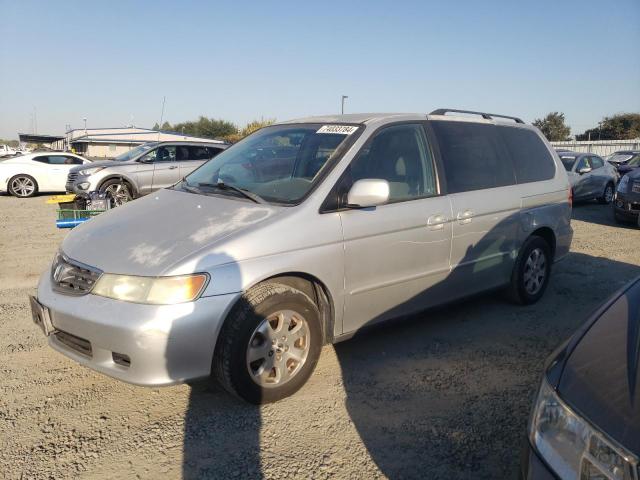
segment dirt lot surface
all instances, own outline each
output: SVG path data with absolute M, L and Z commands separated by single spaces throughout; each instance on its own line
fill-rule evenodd
M 559 342 L 571 333 L 592 309 L 640 271 L 640 229 L 613 225 L 609 208 L 594 204 L 580 205 L 574 209 L 575 236 L 571 255 L 556 266 L 550 286 L 543 300 L 530 308 L 507 304 L 497 295 L 485 296 L 370 331 L 347 343 L 325 347 L 315 374 L 301 392 L 281 402 L 259 408 L 241 403 L 223 392 L 200 385 L 149 389 L 124 384 L 86 369 L 48 348 L 42 334 L 31 321 L 27 297 L 67 232 L 55 230 L 54 206 L 44 204 L 45 197 L 22 200 L 1 196 L 0 209 L 0 477 L 13 478 L 387 478 L 515 478 L 528 412 L 541 375 L 543 360 Z

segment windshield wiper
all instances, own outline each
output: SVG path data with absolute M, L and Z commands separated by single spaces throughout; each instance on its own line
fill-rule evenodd
M 230 190 L 235 192 L 256 203 L 261 204 L 266 203 L 264 199 L 258 195 L 245 189 L 243 189 L 233 185 L 225 183 L 222 181 L 218 181 L 217 183 L 213 183 L 201 182 L 197 184 L 200 187 L 205 187 L 218 188 L 222 190 Z

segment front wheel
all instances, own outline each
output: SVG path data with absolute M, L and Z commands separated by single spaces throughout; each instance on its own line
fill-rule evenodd
M 538 301 L 542 296 L 547 287 L 550 275 L 552 258 L 550 246 L 542 237 L 536 236 L 531 236 L 524 243 L 521 248 L 512 272 L 511 283 L 508 290 L 508 294 L 511 300 L 517 303 L 524 305 L 532 304 Z
M 112 179 L 105 182 L 100 188 L 100 192 L 107 194 L 112 207 L 117 207 L 133 199 L 131 191 L 127 183 L 119 179 Z
M 225 389 L 253 404 L 262 404 L 276 401 L 291 395 L 303 386 L 313 371 L 318 360 L 322 345 L 322 331 L 318 308 L 306 294 L 289 286 L 275 283 L 266 283 L 250 289 L 232 309 L 220 333 L 213 359 L 212 372 Z
M 25 174 L 20 174 L 11 178 L 8 183 L 8 192 L 14 196 L 21 198 L 26 198 L 34 196 L 38 191 L 38 184 L 34 178 Z
M 608 183 L 605 187 L 602 196 L 597 199 L 599 203 L 604 204 L 609 204 L 613 201 L 614 195 L 614 187 L 612 183 Z

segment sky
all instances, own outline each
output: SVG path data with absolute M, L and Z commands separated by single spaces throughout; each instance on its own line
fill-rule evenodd
M 200 115 L 229 120 L 241 126 L 256 118 L 286 119 L 339 112 L 341 95 L 348 95 L 344 112 L 426 112 L 443 107 L 485 111 L 520 116 L 528 123 L 553 111 L 563 111 L 574 135 L 595 126 L 603 117 L 621 112 L 640 111 L 640 0 L 470 1 L 262 1 L 62 1 L 0 0 L 0 138 L 17 139 L 17 132 L 33 133 L 35 112 L 38 134 L 62 134 L 66 124 L 82 129 L 84 117 L 88 127 L 151 126 L 160 121 L 163 97 L 167 97 L 163 119 L 173 123 L 195 119 Z

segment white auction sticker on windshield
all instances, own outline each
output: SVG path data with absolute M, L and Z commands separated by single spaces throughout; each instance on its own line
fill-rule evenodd
M 316 133 L 331 134 L 336 134 L 349 135 L 355 132 L 358 128 L 357 126 L 341 125 L 323 125 Z

